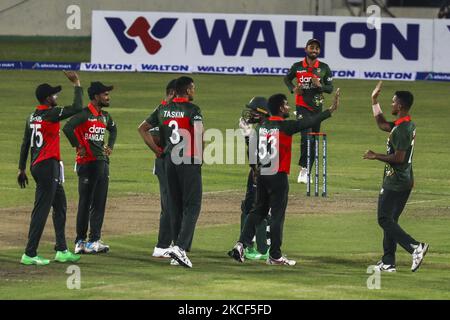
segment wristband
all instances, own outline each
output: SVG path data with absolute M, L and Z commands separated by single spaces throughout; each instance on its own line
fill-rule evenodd
M 376 117 L 381 114 L 383 113 L 379 104 L 380 103 L 375 103 L 377 104 L 372 105 L 372 108 L 374 117 Z

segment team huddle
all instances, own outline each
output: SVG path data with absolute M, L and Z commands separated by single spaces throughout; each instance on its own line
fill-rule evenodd
M 28 242 L 20 263 L 27 265 L 45 265 L 51 262 L 36 253 L 51 207 L 56 237 L 55 262 L 77 262 L 82 254 L 107 253 L 110 248 L 101 239 L 109 182 L 109 157 L 112 153 L 117 135 L 117 126 L 111 116 L 104 108 L 109 107 L 111 86 L 106 86 L 100 82 L 92 82 L 88 90 L 90 102 L 86 108 L 82 107 L 82 91 L 78 75 L 73 72 L 64 72 L 75 88 L 73 105 L 66 107 L 57 107 L 57 95 L 62 86 L 39 85 L 36 90 L 36 97 L 40 104 L 27 119 L 20 156 L 18 182 L 23 189 L 28 183 L 26 168 L 27 157 L 31 154 L 31 173 L 36 182 L 35 202 L 31 217 Z M 305 183 L 313 159 L 306 159 L 306 137 L 309 132 L 319 132 L 321 122 L 331 117 L 340 105 L 340 88 L 336 89 L 331 106 L 323 111 L 323 93 L 333 93 L 330 67 L 317 59 L 321 44 L 317 39 L 310 39 L 305 47 L 306 59 L 294 65 L 284 79 L 289 91 L 296 94 L 296 119 L 288 120 L 290 109 L 287 96 L 281 93 L 266 97 L 253 97 L 239 120 L 239 125 L 248 145 L 248 156 L 257 155 L 257 161 L 250 165 L 245 199 L 242 203 L 241 228 L 240 237 L 227 255 L 241 263 L 247 260 L 265 260 L 267 264 L 294 266 L 296 262 L 282 254 L 283 230 L 288 200 L 289 187 L 288 176 L 291 170 L 292 140 L 294 134 L 301 133 L 301 149 L 299 183 Z M 200 107 L 194 104 L 195 84 L 193 78 L 182 76 L 167 83 L 166 97 L 139 126 L 138 131 L 145 144 L 156 154 L 154 171 L 159 181 L 161 205 L 158 240 L 151 256 L 157 258 L 168 258 L 171 265 L 193 268 L 188 254 L 191 250 L 202 201 L 203 118 Z M 412 255 L 412 272 L 420 267 L 429 246 L 414 239 L 401 228 L 398 221 L 414 184 L 412 166 L 415 134 L 416 130 L 409 114 L 414 95 L 407 91 L 396 91 L 392 101 L 392 114 L 397 117 L 395 122 L 386 122 L 377 99 L 381 91 L 381 81 L 371 94 L 373 114 L 379 129 L 389 132 L 387 155 L 368 150 L 362 158 L 370 160 L 375 159 L 386 163 L 383 183 L 378 202 L 378 221 L 384 233 L 383 246 L 384 254 L 377 267 L 381 271 L 396 272 L 395 255 L 397 243 Z M 65 234 L 67 204 L 63 186 L 64 176 L 59 144 L 60 120 L 68 119 L 63 131 L 76 153 L 79 196 L 74 254 L 68 249 Z M 109 134 L 105 144 L 106 130 Z

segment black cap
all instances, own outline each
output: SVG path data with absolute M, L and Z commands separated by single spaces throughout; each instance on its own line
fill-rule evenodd
M 91 82 L 90 86 L 88 89 L 88 94 L 90 99 L 92 100 L 96 94 L 99 94 L 104 93 L 104 92 L 113 90 L 114 87 L 112 86 L 106 86 L 100 82 L 98 81 L 94 82 Z
M 46 98 L 59 92 L 62 90 L 62 87 L 60 86 L 53 87 L 47 83 L 42 83 L 44 84 L 40 84 L 36 89 L 35 93 L 36 97 L 39 102 L 43 102 Z
M 311 44 L 313 43 L 317 43 L 320 49 L 321 47 L 321 42 L 317 39 L 313 38 L 313 39 L 308 40 L 306 46 L 307 47 Z
M 267 99 L 263 97 L 253 97 L 246 106 L 246 107 L 250 109 L 258 112 L 264 114 L 269 114 L 268 108 L 267 105 Z

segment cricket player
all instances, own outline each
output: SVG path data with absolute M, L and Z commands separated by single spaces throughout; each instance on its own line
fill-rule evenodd
M 194 233 L 197 220 L 200 213 L 202 196 L 202 188 L 201 165 L 203 157 L 202 151 L 203 135 L 203 118 L 200 108 L 192 103 L 195 93 L 195 85 L 193 79 L 189 77 L 183 76 L 176 80 L 176 97 L 168 105 L 158 107 L 150 117 L 149 128 L 160 127 L 160 135 L 164 142 L 165 147 L 162 151 L 155 143 L 151 135 L 147 135 L 149 146 L 156 155 L 164 157 L 169 197 L 168 206 L 174 240 L 174 245 L 168 254 L 183 267 L 192 268 L 192 263 L 186 253 L 190 246 Z
M 81 257 L 68 251 L 65 235 L 65 230 L 67 203 L 64 189 L 62 184 L 64 180 L 60 151 L 60 122 L 82 111 L 82 89 L 78 75 L 74 72 L 63 72 L 75 87 L 73 105 L 65 107 L 57 107 L 57 100 L 58 94 L 61 90 L 61 86 L 53 87 L 46 83 L 39 85 L 36 89 L 35 94 L 39 104 L 31 115 L 27 117 L 24 135 L 20 153 L 18 181 L 21 188 L 25 188 L 28 183 L 28 178 L 26 174 L 26 166 L 29 150 L 31 154 L 31 164 L 30 171 L 36 183 L 35 201 L 31 217 L 27 246 L 20 262 L 25 265 L 48 265 L 51 261 L 38 255 L 37 250 L 51 208 L 54 207 L 52 215 L 56 238 L 56 243 L 55 247 L 56 255 L 54 260 L 58 262 L 77 262 Z
M 316 39 L 311 39 L 307 41 L 305 49 L 306 56 L 303 60 L 292 65 L 289 72 L 284 78 L 285 83 L 291 93 L 295 93 L 296 113 L 298 119 L 310 117 L 321 112 L 324 100 L 323 93 L 332 93 L 333 89 L 331 70 L 327 64 L 317 59 L 320 53 L 321 47 L 320 41 Z M 301 132 L 301 152 L 299 161 L 300 171 L 297 181 L 299 183 L 307 183 L 307 141 L 309 132 L 320 132 L 320 121 L 318 124 Z M 312 167 L 314 160 L 315 148 L 315 144 L 312 142 L 310 164 Z M 291 82 L 295 79 L 297 80 L 296 86 Z
M 285 120 L 289 115 L 289 107 L 286 96 L 282 94 L 275 94 L 269 98 L 268 105 L 271 115 L 268 120 L 257 126 L 256 130 L 258 138 L 258 144 L 257 148 L 259 156 L 260 170 L 257 183 L 257 193 L 255 205 L 249 215 L 239 240 L 228 254 L 239 262 L 245 262 L 244 249 L 252 244 L 252 240 L 255 234 L 256 228 L 271 210 L 270 232 L 271 238 L 271 245 L 266 263 L 270 265 L 287 265 L 292 266 L 296 264 L 295 260 L 288 259 L 281 253 L 282 236 L 289 191 L 288 176 L 290 170 L 292 143 L 292 136 L 304 129 L 309 128 L 330 117 L 339 105 L 339 89 L 337 89 L 333 105 L 327 110 L 311 117 L 295 120 Z
M 88 92 L 90 102 L 82 112 L 68 121 L 64 127 L 63 131 L 71 144 L 76 150 L 76 168 L 78 176 L 78 189 L 79 195 L 75 247 L 75 253 L 101 253 L 109 251 L 109 246 L 101 241 L 101 231 L 104 219 L 109 181 L 109 157 L 112 152 L 117 136 L 117 127 L 110 114 L 103 109 L 110 106 L 110 92 L 114 86 L 107 86 L 99 82 L 91 82 Z M 105 136 L 107 130 L 109 133 L 108 142 L 105 146 Z M 89 238 L 87 242 L 87 232 L 90 226 Z
M 383 114 L 378 99 L 383 84 L 380 80 L 372 94 L 372 107 L 375 120 L 379 128 L 383 131 L 389 132 L 387 143 L 387 154 L 380 154 L 369 150 L 365 152 L 363 159 L 378 160 L 385 163 L 383 184 L 378 198 L 378 223 L 384 232 L 383 243 L 384 254 L 381 260 L 377 264 L 378 270 L 386 272 L 396 272 L 395 257 L 397 243 L 413 256 L 411 269 L 414 273 L 420 266 L 430 246 L 426 243 L 418 242 L 403 230 L 398 223 L 399 218 L 406 204 L 414 184 L 412 165 L 414 147 L 416 132 L 416 126 L 411 120 L 409 112 L 414 100 L 412 93 L 408 91 L 396 91 L 392 99 L 392 113 L 397 119 L 393 122 L 387 122 Z
M 170 258 L 169 251 L 168 249 L 171 247 L 173 239 L 171 228 L 170 217 L 167 206 L 168 200 L 167 179 L 165 169 L 164 160 L 161 156 L 157 156 L 155 160 L 155 165 L 154 170 L 159 182 L 160 192 L 160 198 L 161 210 L 159 227 L 158 240 L 153 252 L 152 256 L 158 258 Z M 160 138 L 159 127 L 151 128 L 150 121 L 151 123 L 151 116 L 150 116 L 140 124 L 138 131 L 145 143 L 150 147 L 150 143 L 148 135 L 152 136 L 153 140 L 162 152 L 165 146 L 165 141 Z M 175 96 L 175 89 L 176 79 L 172 79 L 166 86 L 166 97 L 155 110 L 159 108 L 163 108 L 169 104 Z
M 242 116 L 239 121 L 239 126 L 245 138 L 246 143 L 248 148 L 250 136 L 253 132 L 253 125 L 262 124 L 269 116 L 269 111 L 267 107 L 267 99 L 263 97 L 253 97 L 247 105 L 246 103 L 246 108 L 243 112 Z M 269 247 L 267 232 L 268 220 L 271 218 L 269 214 L 266 220 L 265 218 L 257 227 L 255 236 L 256 246 L 254 245 L 245 248 L 244 253 L 246 259 L 253 260 L 267 260 L 269 253 L 268 251 Z M 256 194 L 258 172 L 258 168 L 256 164 L 250 164 L 250 171 L 248 177 L 245 198 L 242 202 L 241 207 L 241 224 L 240 231 L 242 231 L 249 214 L 255 202 Z

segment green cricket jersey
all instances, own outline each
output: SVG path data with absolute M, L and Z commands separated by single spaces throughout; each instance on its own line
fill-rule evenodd
M 25 170 L 29 149 L 31 156 L 31 166 L 35 165 L 40 162 L 49 159 L 61 160 L 60 149 L 60 121 L 68 118 L 82 111 L 82 96 L 83 92 L 81 87 L 75 87 L 74 92 L 74 100 L 72 106 L 62 107 L 51 107 L 44 105 L 37 106 L 35 111 L 26 119 L 24 135 L 20 154 L 19 169 Z
M 109 131 L 108 146 L 113 150 L 117 135 L 117 127 L 110 114 L 102 109 L 99 113 L 90 102 L 88 107 L 84 108 L 82 112 L 71 118 L 66 124 L 63 129 L 64 134 L 65 134 L 73 147 L 83 146 L 86 150 L 86 155 L 81 157 L 77 154 L 76 162 L 79 164 L 84 164 L 92 161 L 103 160 L 109 162 L 109 158 L 104 151 L 104 142 L 106 131 Z
M 302 95 L 296 95 L 296 106 L 308 108 L 308 110 L 318 112 L 322 110 L 323 100 L 323 92 L 330 93 L 333 91 L 332 76 L 332 72 L 327 64 L 316 60 L 315 64 L 311 67 L 309 67 L 305 58 L 304 60 L 293 64 L 288 73 L 284 78 L 284 82 L 292 94 L 295 87 L 292 83 L 292 80 L 297 79 L 297 83 L 301 84 L 303 91 Z M 312 78 L 319 78 L 322 86 L 321 88 L 312 87 Z
M 412 164 L 415 137 L 416 133 L 416 125 L 411 121 L 411 117 L 407 116 L 399 119 L 391 124 L 392 129 L 387 141 L 387 154 L 393 154 L 397 150 L 406 151 L 405 161 L 401 164 L 386 164 L 384 174 L 383 188 L 388 190 L 399 191 L 409 190 L 413 187 L 414 183 Z
M 151 130 L 150 128 L 150 133 L 151 135 L 156 137 L 160 137 L 159 128 L 159 126 L 154 126 Z M 157 106 L 155 110 L 159 109 L 157 108 L 162 108 L 168 104 L 169 103 L 165 100 L 162 100 L 160 104 L 160 105 Z M 152 113 L 145 121 L 149 124 L 151 124 L 152 120 Z M 160 140 L 160 146 L 164 148 L 164 141 Z
M 256 125 L 256 129 L 258 141 L 258 152 L 259 162 L 265 167 L 270 166 L 272 173 L 281 172 L 290 173 L 291 158 L 292 150 L 292 139 L 294 134 L 318 124 L 332 116 L 329 110 L 324 111 L 311 117 L 295 120 L 287 120 L 278 116 L 271 116 L 261 124 Z
M 197 123 L 202 124 L 203 119 L 200 108 L 185 98 L 174 98 L 171 103 L 159 105 L 146 121 L 153 127 L 159 127 L 160 140 L 161 145 L 164 146 L 164 154 L 170 153 L 175 146 L 184 141 L 188 137 L 185 135 L 189 135 L 190 141 L 184 148 L 183 156 L 192 157 L 196 154 L 197 149 L 195 147 L 197 137 L 194 136 L 194 124 Z M 202 132 L 199 132 L 200 136 L 198 138 L 202 139 Z M 197 156 L 201 159 L 201 154 Z

